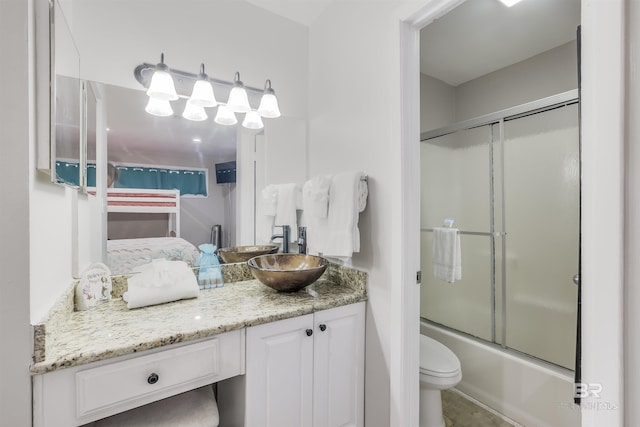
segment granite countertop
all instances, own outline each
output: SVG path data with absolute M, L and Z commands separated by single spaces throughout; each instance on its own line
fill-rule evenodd
M 237 264 L 237 272 L 226 266 L 224 287 L 201 290 L 197 298 L 129 310 L 122 298 L 123 280 L 114 280 L 114 299 L 86 311 L 73 311 L 73 300 L 71 295 L 71 308 L 68 293 L 59 302 L 44 322 L 34 326 L 34 362 L 31 367 L 32 374 L 39 374 L 182 342 L 186 342 L 216 335 L 221 333 L 323 310 L 366 300 L 366 273 L 350 268 L 331 264 L 325 273 L 317 282 L 296 293 L 279 293 L 255 280 L 250 280 L 244 265 Z

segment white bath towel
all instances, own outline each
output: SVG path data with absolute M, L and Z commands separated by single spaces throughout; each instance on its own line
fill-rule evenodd
M 301 189 L 299 185 L 294 183 L 290 183 L 286 184 L 281 184 L 277 185 L 278 192 L 276 214 L 274 220 L 274 226 L 289 225 L 290 227 L 290 242 L 296 242 L 298 237 L 297 234 L 297 211 L 301 198 Z
M 360 252 L 360 233 L 358 225 L 359 215 L 361 205 L 360 201 L 361 181 L 364 177 L 363 172 L 346 172 L 333 175 L 330 192 L 329 208 L 326 227 L 327 231 L 322 251 L 323 255 L 331 257 L 351 257 L 354 252 Z
M 432 264 L 434 277 L 450 283 L 461 279 L 461 250 L 459 230 L 454 228 L 447 228 L 442 227 L 433 229 L 432 254 Z
M 139 273 L 134 275 L 128 279 L 128 290 L 123 295 L 123 300 L 127 302 L 127 307 L 130 309 L 159 304 L 183 299 L 196 298 L 199 294 L 199 289 L 196 277 L 191 268 L 184 261 L 171 261 L 163 259 L 158 259 L 136 268 Z
M 177 426 L 184 427 L 217 427 L 219 423 L 219 413 L 218 408 L 211 385 L 204 387 L 158 401 L 97 421 L 93 425 L 97 427 L 173 427 Z

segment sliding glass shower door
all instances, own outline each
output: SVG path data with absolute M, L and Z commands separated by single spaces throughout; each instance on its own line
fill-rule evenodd
M 436 323 L 570 369 L 574 366 L 576 333 L 577 289 L 571 279 L 578 271 L 579 237 L 579 155 L 577 103 L 497 119 L 465 130 L 446 131 L 421 143 L 421 266 L 423 273 L 421 296 L 421 316 Z M 459 229 L 462 249 L 462 280 L 448 284 L 433 277 L 431 265 L 432 228 L 442 226 L 445 217 L 455 219 L 454 227 Z
M 575 363 L 577 288 L 571 279 L 578 272 L 579 240 L 579 184 L 578 108 L 576 104 L 504 122 L 504 186 L 506 245 L 505 271 L 506 295 L 506 346 L 572 370 Z

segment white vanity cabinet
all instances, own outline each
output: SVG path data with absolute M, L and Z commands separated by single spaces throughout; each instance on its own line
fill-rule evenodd
M 364 426 L 364 351 L 365 303 L 361 302 L 249 328 L 246 333 L 246 368 L 245 383 L 240 389 L 245 391 L 244 414 L 244 427 L 291 427 L 310 426 L 317 427 Z
M 33 376 L 34 412 L 34 427 L 64 427 L 77 426 L 219 381 L 244 373 L 245 341 L 244 329 L 221 334 L 199 342 L 181 345 L 175 345 L 145 352 L 140 355 L 130 355 Z

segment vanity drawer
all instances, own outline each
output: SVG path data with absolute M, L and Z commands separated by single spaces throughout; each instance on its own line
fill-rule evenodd
M 77 416 L 81 417 L 134 399 L 144 398 L 145 396 L 158 394 L 169 389 L 173 389 L 185 384 L 205 378 L 213 378 L 219 373 L 220 343 L 218 339 L 213 339 L 208 341 L 161 352 L 76 373 Z
M 33 380 L 34 408 L 34 427 L 69 426 L 78 426 L 181 393 L 239 375 L 243 375 L 245 371 L 245 330 L 241 329 L 220 334 L 199 342 L 174 345 L 149 351 L 139 355 L 127 355 L 112 361 L 106 360 L 54 371 L 34 376 Z

